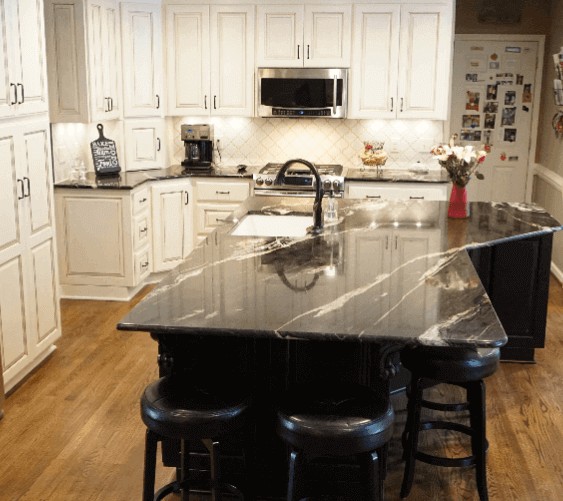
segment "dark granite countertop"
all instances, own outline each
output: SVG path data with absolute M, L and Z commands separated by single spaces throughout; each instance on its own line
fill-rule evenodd
M 530 205 L 498 203 L 471 203 L 471 218 L 464 220 L 448 219 L 446 202 L 340 200 L 338 221 L 326 226 L 321 235 L 296 238 L 239 237 L 229 234 L 246 214 L 311 214 L 313 199 L 254 197 L 238 208 L 227 223 L 221 226 L 204 241 L 118 324 L 118 329 L 189 335 L 225 335 L 268 338 L 386 342 L 405 344 L 502 346 L 507 338 L 466 250 L 562 229 L 561 225 L 540 208 Z
M 367 167 L 363 169 L 355 168 L 348 169 L 345 175 L 347 181 L 391 182 L 400 183 L 404 182 L 423 183 L 449 183 L 449 178 L 447 172 L 443 169 L 384 169 L 378 169 L 374 167 Z
M 55 183 L 55 188 L 99 189 L 116 189 L 131 190 L 144 183 L 150 181 L 191 177 L 228 178 L 232 178 L 251 179 L 254 172 L 257 172 L 261 166 L 250 166 L 243 172 L 239 172 L 236 166 L 215 167 L 208 171 L 188 171 L 181 165 L 173 165 L 164 169 L 159 169 L 139 171 L 120 172 L 118 176 L 97 176 L 92 172 L 87 173 L 86 179 L 82 181 L 74 181 L 69 179 Z
M 87 173 L 86 180 L 78 181 L 68 179 L 55 183 L 55 188 L 96 189 L 116 189 L 131 190 L 144 183 L 150 181 L 191 177 L 228 178 L 235 178 L 250 179 L 263 166 L 249 165 L 245 171 L 239 172 L 236 165 L 215 167 L 208 171 L 187 171 L 182 165 L 173 165 L 164 169 L 122 172 L 115 176 L 97 176 L 92 172 Z M 431 183 L 444 183 L 449 181 L 446 172 L 442 170 L 433 170 L 383 169 L 379 170 L 371 167 L 364 170 L 358 169 L 344 169 L 345 179 L 351 181 L 406 182 Z

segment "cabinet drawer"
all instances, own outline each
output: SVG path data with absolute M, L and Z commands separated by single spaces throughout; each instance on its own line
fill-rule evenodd
M 133 207 L 133 213 L 136 214 L 140 213 L 143 210 L 149 207 L 150 201 L 149 195 L 149 191 L 148 187 L 140 190 L 132 195 Z
M 149 242 L 150 226 L 150 213 L 146 211 L 146 213 L 136 216 L 134 220 L 133 235 L 133 246 L 134 250 L 139 249 L 145 245 Z
M 150 252 L 148 247 L 140 251 L 135 254 L 135 284 L 137 284 L 150 274 L 151 269 Z
M 196 194 L 197 200 L 214 200 L 237 201 L 243 201 L 250 195 L 250 186 L 248 182 L 219 182 L 197 181 L 195 182 Z
M 211 204 L 198 204 L 196 212 L 196 229 L 197 233 L 209 233 L 217 226 L 223 224 L 223 220 L 229 216 L 237 207 L 237 204 L 223 204 L 219 205 Z
M 388 186 L 374 185 L 376 186 L 368 186 L 364 185 L 358 186 L 351 184 L 348 188 L 348 198 L 355 198 L 379 199 L 394 200 L 443 200 L 447 200 L 447 184 L 441 184 L 434 186 L 422 186 L 409 184 Z

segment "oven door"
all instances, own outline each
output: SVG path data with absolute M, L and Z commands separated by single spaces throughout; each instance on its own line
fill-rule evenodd
M 280 189 L 266 189 L 254 188 L 254 196 L 268 196 L 291 197 L 296 197 L 315 198 L 315 190 L 302 190 Z
M 347 69 L 334 69 L 314 68 L 310 69 L 290 68 L 259 68 L 257 74 L 257 104 L 256 108 L 258 116 L 263 117 L 320 118 L 345 118 L 347 105 Z

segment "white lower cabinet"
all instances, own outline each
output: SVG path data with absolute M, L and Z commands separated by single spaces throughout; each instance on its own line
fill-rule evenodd
M 84 190 L 58 188 L 56 191 L 57 231 L 59 246 L 59 258 L 60 278 L 62 295 L 66 297 L 77 297 L 122 300 L 129 300 L 143 286 L 143 281 L 151 273 L 151 245 L 150 191 L 148 186 L 143 185 L 131 191 L 99 189 L 85 195 Z
M 194 178 L 194 196 L 195 200 L 194 229 L 194 238 L 196 243 L 203 239 L 219 225 L 223 223 L 224 219 L 242 202 L 251 195 L 251 184 L 250 180 L 242 179 L 216 180 L 201 178 Z
M 47 119 L 37 121 L 7 124 L 0 127 L 0 187 L 2 194 L 0 201 L 0 346 L 6 391 L 12 388 L 54 349 L 53 344 L 60 335 L 60 317 L 55 259 L 54 226 L 49 132 Z
M 193 249 L 193 210 L 192 183 L 190 179 L 161 181 L 152 184 L 152 217 L 154 229 L 153 234 L 154 272 L 162 272 L 173 268 L 181 262 Z
M 429 324 L 436 318 L 437 292 L 427 287 L 422 293 L 422 287 L 425 283 L 423 275 L 437 261 L 440 248 L 441 230 L 436 228 L 402 228 L 390 229 L 385 228 L 362 233 L 351 239 L 347 249 L 346 263 L 353 267 L 353 272 L 349 274 L 349 279 L 353 281 L 353 286 L 358 292 L 355 303 L 357 309 L 355 318 L 361 323 L 363 318 L 373 318 L 373 312 L 377 311 L 382 319 L 379 325 L 403 329 L 418 328 L 421 322 Z M 391 314 L 387 315 L 389 305 L 395 305 Z M 369 266 L 358 266 L 358 263 L 369 263 Z M 367 324 L 362 328 L 369 329 L 371 325 Z M 362 310 L 371 314 L 362 315 Z
M 423 200 L 446 201 L 448 198 L 448 183 L 388 183 L 366 182 L 352 182 L 347 182 L 346 191 L 346 198 L 353 198 L 375 199 L 398 200 Z

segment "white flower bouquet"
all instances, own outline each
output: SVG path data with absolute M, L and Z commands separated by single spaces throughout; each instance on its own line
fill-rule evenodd
M 453 134 L 448 144 L 439 145 L 432 148 L 431 152 L 439 162 L 441 166 L 446 169 L 452 182 L 461 187 L 465 187 L 473 174 L 479 179 L 484 179 L 484 175 L 477 170 L 483 162 L 488 154 L 485 150 L 478 150 L 471 145 L 461 146 L 456 146 L 455 141 L 457 138 L 457 134 Z

